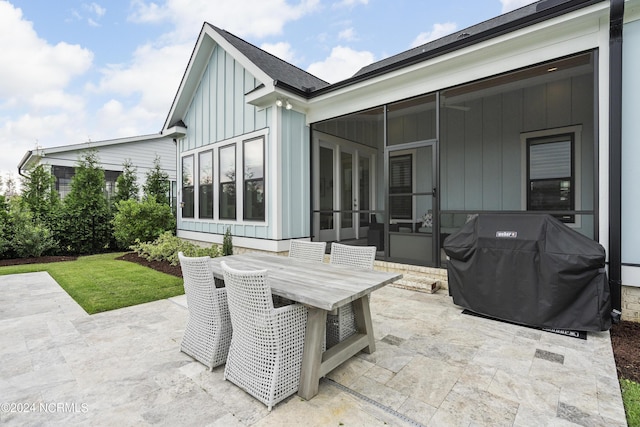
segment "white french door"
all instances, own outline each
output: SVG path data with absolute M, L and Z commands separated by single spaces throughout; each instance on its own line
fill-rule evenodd
M 313 185 L 314 227 L 314 235 L 316 240 L 323 241 L 336 241 L 357 239 L 365 236 L 365 231 L 369 221 L 369 210 L 373 209 L 375 198 L 374 172 L 375 160 L 375 150 L 344 140 L 319 133 L 314 139 L 313 149 L 314 167 Z

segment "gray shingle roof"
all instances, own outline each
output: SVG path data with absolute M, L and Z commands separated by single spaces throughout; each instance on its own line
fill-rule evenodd
M 605 0 L 542 0 L 504 14 L 428 43 L 376 62 L 362 68 L 352 77 L 332 85 L 321 92 L 325 92 L 382 74 L 416 63 L 427 60 L 452 51 L 511 32 L 560 15 L 604 1 Z
M 283 84 L 303 94 L 307 94 L 315 90 L 329 86 L 329 83 L 287 62 L 282 60 L 271 54 L 226 31 L 207 23 L 207 24 L 223 37 L 251 61 L 268 75 L 276 82 L 276 86 Z

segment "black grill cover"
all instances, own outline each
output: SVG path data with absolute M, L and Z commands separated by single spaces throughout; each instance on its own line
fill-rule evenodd
M 447 237 L 443 245 L 445 252 L 450 258 L 448 265 L 449 292 L 455 304 L 477 313 L 503 320 L 536 327 L 582 331 L 595 331 L 608 330 L 611 326 L 611 305 L 610 290 L 605 270 L 605 250 L 600 244 L 573 230 L 550 215 L 532 214 L 515 215 L 511 214 L 481 214 L 470 220 L 458 232 Z

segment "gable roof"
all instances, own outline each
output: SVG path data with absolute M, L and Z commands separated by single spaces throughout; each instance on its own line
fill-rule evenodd
M 253 92 L 260 92 L 250 103 L 263 96 L 262 102 L 270 102 L 275 99 L 273 93 L 278 88 L 307 100 L 416 64 L 465 48 L 592 5 L 604 2 L 606 0 L 541 0 L 534 3 L 504 14 L 436 40 L 365 66 L 350 78 L 331 84 L 265 51 L 227 31 L 205 22 L 163 128 L 164 132 L 169 131 L 182 119 L 201 76 L 209 56 L 216 45 L 219 45 L 238 60 L 253 73 L 260 83 Z
M 287 88 L 298 92 L 303 95 L 330 85 L 329 83 L 275 56 L 238 37 L 227 31 L 206 23 L 252 62 L 274 80 L 275 86 L 283 86 Z

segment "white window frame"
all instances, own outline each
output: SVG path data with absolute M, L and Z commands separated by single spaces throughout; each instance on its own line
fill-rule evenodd
M 219 149 L 232 144 L 236 146 L 236 220 L 220 219 L 219 212 L 219 174 L 215 173 L 213 177 L 214 183 L 214 209 L 213 218 L 198 218 L 199 196 L 198 191 L 194 191 L 194 217 L 183 218 L 180 210 L 180 220 L 207 223 L 216 223 L 228 225 L 266 225 L 269 221 L 270 194 L 269 189 L 269 165 L 268 161 L 269 133 L 267 129 L 252 132 L 189 150 L 184 151 L 180 153 L 178 176 L 182 176 L 182 158 L 194 155 L 194 170 L 199 171 L 199 154 L 206 151 L 213 150 L 214 169 L 219 165 Z M 238 165 L 244 165 L 244 142 L 263 137 L 264 149 L 264 168 L 265 220 L 244 220 L 244 183 L 243 174 L 238 173 Z M 178 196 L 182 198 L 182 186 Z

